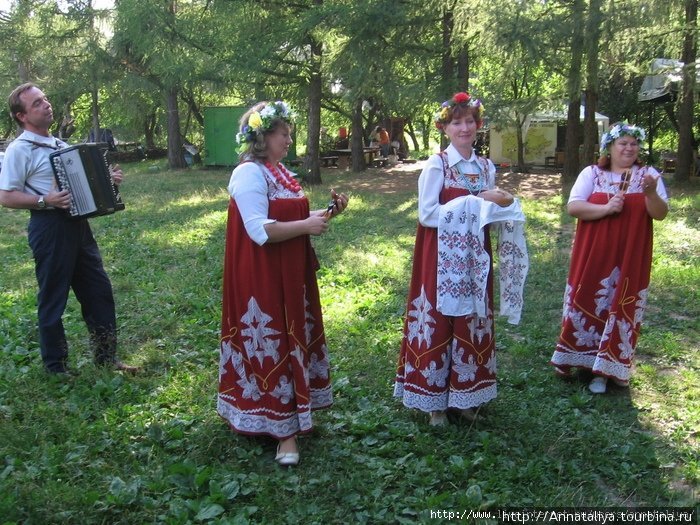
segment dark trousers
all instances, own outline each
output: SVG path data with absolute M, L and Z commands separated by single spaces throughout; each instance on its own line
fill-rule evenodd
M 71 287 L 81 307 L 82 316 L 88 328 L 96 362 L 100 364 L 114 361 L 116 354 L 116 319 L 114 298 L 111 283 L 104 269 L 100 252 L 87 220 L 71 219 L 67 214 L 57 211 L 32 211 L 28 229 L 28 241 L 34 257 L 36 276 L 39 287 L 38 296 L 38 320 L 41 354 L 45 367 L 50 371 L 59 371 L 65 368 L 68 347 L 62 319 Z

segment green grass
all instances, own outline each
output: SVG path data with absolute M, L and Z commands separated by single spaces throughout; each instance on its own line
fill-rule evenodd
M 322 266 L 318 274 L 333 370 L 335 405 L 315 415 L 316 433 L 300 440 L 302 459 L 299 468 L 284 470 L 273 463 L 274 441 L 234 435 L 215 413 L 223 251 L 229 170 L 152 171 L 145 165 L 129 165 L 122 191 L 128 210 L 91 221 L 117 296 L 121 356 L 144 367 L 144 372 L 134 378 L 93 368 L 77 303 L 71 296 L 65 320 L 72 364 L 81 374 L 68 382 L 45 376 L 37 349 L 34 268 L 26 241 L 27 212 L 3 209 L 0 215 L 0 451 L 0 523 L 436 523 L 429 510 L 489 508 L 499 506 L 694 506 L 700 474 L 697 430 L 700 426 L 699 369 L 700 202 L 697 183 L 672 188 L 673 204 L 668 220 L 656 224 L 656 241 L 649 306 L 638 350 L 637 369 L 628 392 L 617 388 L 604 396 L 589 395 L 584 378 L 567 382 L 556 379 L 547 365 L 558 334 L 573 222 L 563 211 L 561 196 L 522 200 L 527 217 L 531 268 L 526 287 L 526 309 L 518 327 L 498 319 L 499 393 L 474 424 L 463 422 L 439 429 L 428 427 L 426 415 L 406 410 L 391 395 L 409 278 L 416 219 L 415 186 L 382 193 L 356 183 L 367 176 L 328 170 L 322 186 L 307 190 L 315 208 L 324 206 L 330 186 L 343 191 L 354 186 L 350 209 L 334 221 L 329 234 L 313 240 Z

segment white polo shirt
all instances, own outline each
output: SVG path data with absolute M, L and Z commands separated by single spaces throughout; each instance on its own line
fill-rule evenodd
M 38 195 L 45 195 L 57 189 L 53 171 L 49 161 L 49 155 L 57 150 L 68 146 L 68 144 L 54 137 L 46 137 L 25 130 L 7 147 L 0 172 L 0 190 L 11 191 L 20 191 L 26 193 Z M 37 144 L 44 144 L 47 146 L 41 146 Z

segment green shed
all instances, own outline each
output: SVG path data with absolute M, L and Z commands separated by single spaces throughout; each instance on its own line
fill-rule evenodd
M 205 166 L 232 166 L 238 163 L 238 157 L 236 137 L 240 119 L 247 109 L 243 107 L 223 106 L 221 107 L 207 107 L 203 108 L 204 118 L 204 151 L 203 160 Z
M 219 106 L 217 107 L 207 107 L 203 108 L 204 116 L 204 148 L 203 161 L 205 166 L 232 166 L 238 164 L 238 144 L 235 137 L 238 132 L 240 119 L 248 108 L 231 106 Z M 297 159 L 295 143 L 293 143 L 285 160 Z M 294 129 L 291 136 L 296 140 L 296 134 Z

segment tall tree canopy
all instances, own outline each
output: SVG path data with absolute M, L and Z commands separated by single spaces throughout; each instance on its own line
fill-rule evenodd
M 654 127 L 666 146 L 678 147 L 679 176 L 687 176 L 694 169 L 698 114 L 694 72 L 697 30 L 697 0 L 438 0 L 428 3 L 416 0 L 261 0 L 116 0 L 110 7 L 98 9 L 97 0 L 13 0 L 8 11 L 0 11 L 0 30 L 4 51 L 0 58 L 0 84 L 6 92 L 26 79 L 39 82 L 52 99 L 65 133 L 72 118 L 77 137 L 107 122 L 125 136 L 151 146 L 167 145 L 170 166 L 184 167 L 182 143 L 187 139 L 201 142 L 204 105 L 248 105 L 256 100 L 285 98 L 301 113 L 296 134 L 308 155 L 305 167 L 311 182 L 320 182 L 319 139 L 322 127 L 351 127 L 355 151 L 353 170 L 365 169 L 361 150 L 371 126 L 395 115 L 405 119 L 413 148 L 427 149 L 436 138 L 431 119 L 438 103 L 459 89 L 472 91 L 486 102 L 489 126 L 514 126 L 518 135 L 518 169 L 525 171 L 524 140 L 532 113 L 569 106 L 566 174 L 574 176 L 582 162 L 590 162 L 598 139 L 592 116 L 598 110 L 614 121 L 623 119 Z M 649 106 L 637 101 L 637 92 L 652 59 L 661 57 L 685 61 L 683 88 L 675 104 L 649 121 Z M 585 126 L 580 129 L 578 107 L 581 100 L 586 106 Z M 6 114 L 3 120 L 4 136 L 12 134 L 13 124 Z

